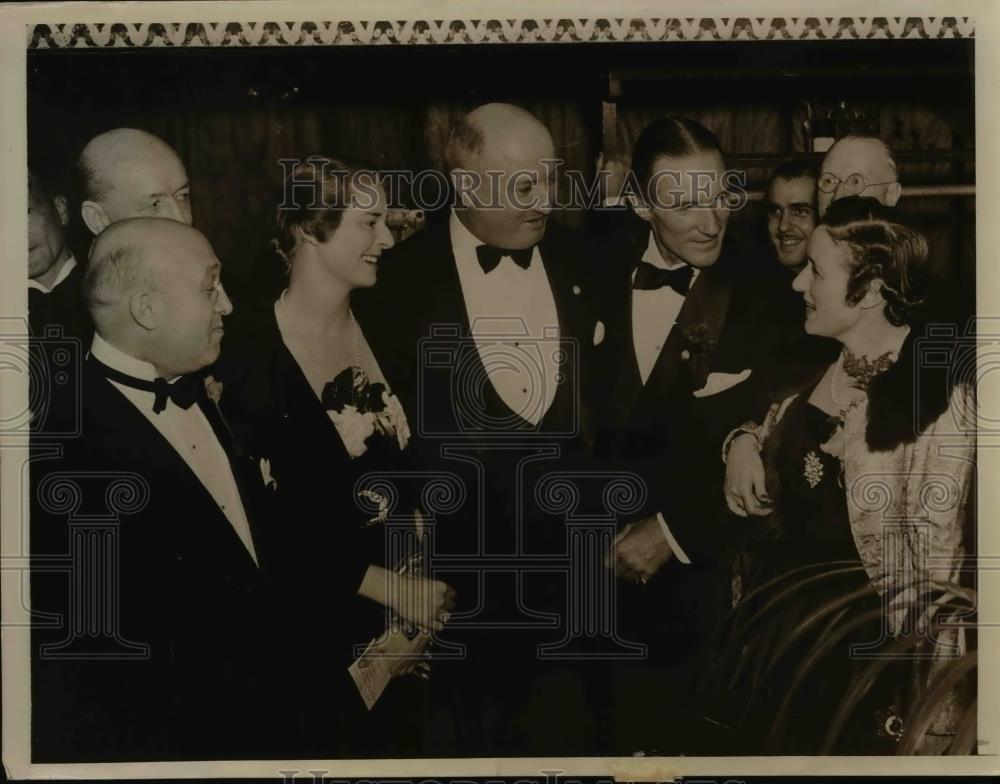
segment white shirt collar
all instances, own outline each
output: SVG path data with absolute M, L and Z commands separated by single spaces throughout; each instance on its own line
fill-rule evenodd
M 51 293 L 58 285 L 64 281 L 76 266 L 76 260 L 71 254 L 64 263 L 51 287 L 48 287 L 34 279 L 28 279 L 28 289 L 35 289 L 47 294 Z
M 153 382 L 159 376 L 154 365 L 145 361 L 135 358 L 123 352 L 108 342 L 95 332 L 90 351 L 95 358 L 112 369 L 137 378 Z

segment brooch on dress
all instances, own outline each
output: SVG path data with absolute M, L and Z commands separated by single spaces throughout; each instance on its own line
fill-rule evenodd
M 815 488 L 822 480 L 824 474 L 822 462 L 816 452 L 812 450 L 806 454 L 804 461 L 804 470 L 803 474 L 811 488 Z
M 379 524 L 384 523 L 388 520 L 389 504 L 389 500 L 382 494 L 370 489 L 365 488 L 358 491 L 357 495 L 361 499 L 369 501 L 378 511 L 377 515 L 369 519 L 362 524 L 362 527 L 368 527 Z

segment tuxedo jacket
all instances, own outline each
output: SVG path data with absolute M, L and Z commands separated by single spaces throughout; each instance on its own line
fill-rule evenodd
M 551 220 L 538 247 L 553 296 L 559 323 L 559 342 L 543 343 L 542 350 L 562 350 L 561 377 L 552 403 L 537 425 L 527 422 L 506 406 L 490 382 L 470 332 L 470 323 L 447 223 L 427 229 L 383 254 L 379 264 L 378 281 L 373 289 L 355 292 L 355 311 L 379 357 L 392 355 L 400 372 L 397 382 L 417 443 L 423 468 L 457 476 L 463 501 L 459 508 L 429 511 L 436 523 L 434 533 L 436 554 L 473 555 L 487 551 L 511 555 L 563 553 L 566 546 L 565 517 L 544 512 L 536 501 L 534 489 L 547 472 L 579 468 L 591 433 L 587 403 L 590 361 L 599 322 L 592 301 L 595 278 L 590 248 L 580 233 Z M 483 605 L 491 612 L 517 614 L 514 605 L 514 584 L 497 585 Z M 472 574 L 442 573 L 441 578 L 455 584 L 460 608 L 479 601 L 479 585 L 463 586 L 462 580 Z M 539 582 L 526 590 L 542 601 L 559 601 Z M 515 578 L 490 574 L 486 581 Z
M 583 381 L 578 381 L 592 349 L 597 318 L 593 306 L 595 270 L 592 251 L 581 234 L 550 219 L 544 236 L 538 247 L 555 302 L 561 339 L 572 345 L 562 366 L 567 381 L 558 388 L 554 401 L 537 428 L 524 421 L 506 421 L 491 431 L 476 419 L 475 412 L 462 410 L 471 401 L 450 392 L 486 376 L 470 339 L 470 321 L 452 248 L 448 224 L 431 227 L 384 253 L 379 263 L 378 282 L 373 289 L 355 291 L 354 307 L 365 328 L 365 334 L 394 359 L 401 374 L 399 381 L 409 409 L 418 412 L 427 432 L 436 437 L 460 437 L 492 443 L 492 435 L 519 430 L 553 434 L 580 433 L 578 398 Z M 481 409 L 488 417 L 501 416 L 507 419 L 515 413 L 505 406 L 490 383 L 477 385 L 482 394 Z M 436 372 L 438 351 L 464 362 L 458 377 Z M 464 345 L 456 352 L 456 344 L 464 340 Z
M 275 653 L 283 634 L 273 611 L 263 570 L 259 568 L 210 494 L 172 446 L 88 359 L 83 370 L 83 436 L 69 445 L 65 456 L 53 464 L 36 464 L 31 483 L 40 512 L 32 521 L 32 553 L 35 558 L 73 564 L 77 584 L 93 573 L 110 584 L 95 595 L 81 594 L 65 573 L 40 570 L 33 577 L 32 596 L 34 612 L 51 613 L 56 625 L 37 623 L 33 631 L 33 753 L 36 761 L 160 760 L 267 756 L 274 753 L 281 726 L 275 706 L 283 669 Z M 231 443 L 214 405 L 205 398 L 198 402 L 228 452 L 259 557 L 266 553 L 267 498 L 253 459 Z M 78 551 L 81 538 L 102 542 L 99 561 Z M 73 608 L 92 599 L 108 606 L 103 612 Z M 89 623 L 105 632 L 86 631 Z M 103 534 L 86 533 L 96 525 Z M 41 646 L 56 646 L 54 655 Z
M 723 501 L 720 450 L 723 437 L 761 405 L 750 391 L 754 371 L 780 340 L 782 323 L 774 317 L 774 282 L 748 250 L 727 238 L 717 263 L 698 272 L 646 382 L 642 382 L 635 352 L 632 319 L 632 277 L 646 244 L 626 241 L 606 253 L 603 311 L 608 337 L 598 349 L 597 364 L 599 371 L 597 455 L 642 476 L 647 486 L 647 501 L 637 518 L 661 512 L 674 538 L 690 558 L 717 558 Z M 750 377 L 736 384 L 738 376 L 749 369 Z

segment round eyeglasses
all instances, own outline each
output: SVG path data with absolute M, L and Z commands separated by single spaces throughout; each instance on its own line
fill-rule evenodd
M 817 186 L 820 191 L 826 193 L 833 193 L 842 182 L 850 195 L 857 195 L 863 192 L 868 187 L 887 184 L 892 184 L 896 181 L 869 183 L 862 174 L 858 173 L 851 174 L 843 181 L 830 172 L 823 172 L 817 182 Z

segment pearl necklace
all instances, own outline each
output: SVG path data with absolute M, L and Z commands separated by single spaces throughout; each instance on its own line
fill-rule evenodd
M 305 352 L 306 356 L 315 367 L 322 377 L 327 375 L 326 367 L 312 351 L 311 342 L 306 333 L 300 330 L 290 329 L 290 334 Z M 354 344 L 354 366 L 361 369 L 361 336 L 359 327 L 354 316 L 353 311 L 349 309 L 348 314 L 352 329 Z M 286 308 L 285 301 L 286 289 L 277 302 L 280 319 L 286 327 L 292 326 Z
M 842 351 L 838 356 L 838 358 L 834 365 L 830 378 L 829 391 L 831 399 L 837 409 L 842 412 L 847 408 L 843 401 L 839 399 L 836 393 L 836 387 L 838 383 L 840 372 L 843 362 L 844 353 Z

